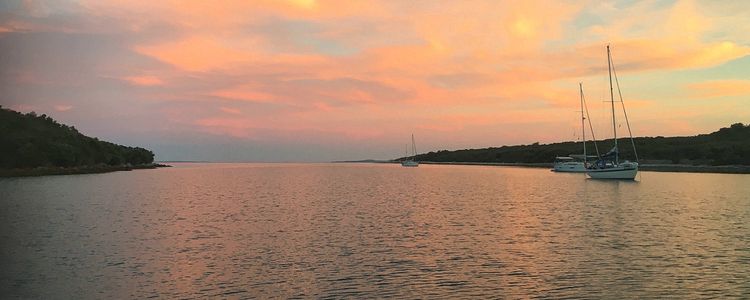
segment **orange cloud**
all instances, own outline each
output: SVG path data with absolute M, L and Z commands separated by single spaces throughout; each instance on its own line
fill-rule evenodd
M 169 42 L 153 46 L 137 46 L 134 50 L 145 55 L 151 56 L 184 70 L 193 72 L 206 71 L 223 67 L 251 62 L 253 57 L 250 53 L 238 50 L 223 44 L 222 42 L 211 38 L 203 37 L 191 37 L 186 39 L 174 42 Z
M 750 54 L 750 48 L 740 46 L 731 42 L 723 42 L 711 44 L 683 44 L 679 46 L 669 41 L 639 40 L 627 40 L 613 46 L 615 62 L 621 65 L 627 66 L 627 71 L 662 69 L 704 68 L 713 66 Z
M 273 102 L 277 98 L 272 94 L 266 93 L 258 91 L 257 89 L 250 86 L 240 86 L 229 89 L 225 89 L 212 92 L 208 95 L 234 100 L 250 102 L 263 102 L 268 103 Z
M 428 9 L 414 16 L 414 25 L 424 39 L 440 46 L 450 53 L 464 55 L 475 55 L 485 53 L 522 53 L 532 51 L 537 52 L 545 41 L 553 40 L 561 37 L 563 23 L 572 18 L 575 12 L 579 9 L 580 5 L 550 1 L 525 1 L 513 2 L 480 1 L 469 4 L 460 2 L 444 3 L 435 7 L 432 11 Z
M 691 92 L 691 96 L 694 98 L 714 98 L 721 97 L 744 96 L 750 95 L 750 80 L 713 80 L 702 82 L 689 84 L 687 87 Z
M 163 85 L 164 83 L 162 80 L 155 76 L 146 75 L 144 76 L 133 76 L 122 78 L 125 80 L 131 83 L 131 84 L 143 86 L 152 86 Z
M 315 0 L 289 0 L 290 3 L 298 7 L 305 9 L 311 9 L 315 7 L 317 3 L 317 1 Z

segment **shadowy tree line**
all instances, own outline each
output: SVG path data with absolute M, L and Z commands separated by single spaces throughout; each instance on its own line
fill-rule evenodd
M 6 169 L 44 167 L 77 167 L 103 165 L 116 166 L 129 164 L 134 165 L 148 164 L 153 163 L 154 154 L 145 148 L 123 146 L 86 136 L 78 132 L 75 127 L 62 124 L 43 114 L 39 115 L 33 112 L 25 114 L 0 107 L 0 168 Z
M 736 123 L 726 128 L 722 128 L 713 133 L 687 137 L 639 137 L 634 139 L 638 156 L 641 161 L 703 165 L 750 165 L 750 125 Z M 553 161 L 555 157 L 582 153 L 582 142 L 561 142 L 563 143 L 521 145 L 450 151 L 444 150 L 417 155 L 416 159 L 420 161 L 451 162 L 485 162 L 508 163 L 548 163 Z M 635 160 L 635 158 L 629 138 L 618 139 L 621 159 Z M 613 146 L 613 139 L 596 142 L 602 155 Z M 595 154 L 593 143 L 587 142 L 587 153 Z

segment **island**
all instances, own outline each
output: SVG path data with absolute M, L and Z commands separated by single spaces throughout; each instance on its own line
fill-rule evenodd
M 83 135 L 74 127 L 59 123 L 47 115 L 38 115 L 34 112 L 24 114 L 0 106 L 0 177 L 32 176 L 95 173 L 167 167 L 167 165 L 154 163 L 154 153 L 144 148 L 124 146 L 112 143 Z

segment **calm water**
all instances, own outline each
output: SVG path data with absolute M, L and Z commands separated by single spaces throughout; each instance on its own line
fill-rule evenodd
M 340 297 L 387 297 L 467 298 L 497 296 L 624 298 L 672 296 L 682 298 L 705 297 L 750 298 L 750 175 L 734 175 L 643 172 L 641 182 L 594 181 L 575 174 L 554 174 L 545 169 L 499 167 L 423 165 L 417 168 L 375 164 L 180 164 L 173 168 L 90 175 L 56 176 L 0 180 L 0 298 L 71 298 Z

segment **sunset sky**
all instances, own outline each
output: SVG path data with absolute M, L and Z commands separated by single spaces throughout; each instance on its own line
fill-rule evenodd
M 634 135 L 641 136 L 704 134 L 737 122 L 750 123 L 750 1 L 354 1 L 350 0 L 168 1 L 92 0 L 74 1 L 12 1 L 0 1 L 0 104 L 18 111 L 43 113 L 100 139 L 152 149 L 160 160 L 261 161 L 319 161 L 373 158 L 383 159 L 401 156 L 413 132 L 420 152 L 576 140 L 580 130 L 578 82 L 582 82 L 598 139 L 612 137 L 608 106 L 606 44 L 610 44 Z

